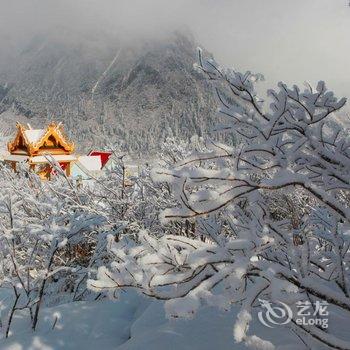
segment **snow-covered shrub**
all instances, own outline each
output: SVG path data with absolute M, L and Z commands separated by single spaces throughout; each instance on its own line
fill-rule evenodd
M 100 236 L 99 231 L 106 222 L 106 218 L 102 211 L 92 204 L 91 198 L 87 197 L 85 193 L 77 190 L 63 179 L 51 182 L 43 182 L 35 175 L 25 170 L 15 173 L 3 166 L 0 170 L 0 182 L 1 186 L 0 201 L 0 257 L 1 261 L 0 270 L 0 291 L 8 290 L 12 302 L 8 301 L 11 306 L 2 320 L 5 336 L 9 335 L 10 327 L 13 316 L 16 311 L 22 309 L 27 309 L 32 323 L 32 329 L 36 329 L 41 304 L 57 304 L 63 302 L 67 295 L 69 301 L 79 290 L 79 281 L 81 277 L 86 275 L 95 249 Z
M 111 266 L 99 268 L 97 279 L 89 279 L 89 287 L 97 291 L 106 290 L 115 291 L 121 288 L 131 287 L 139 289 L 145 295 L 164 300 L 167 314 L 174 317 L 192 317 L 200 305 L 205 303 L 226 309 L 235 302 L 242 307 L 234 328 L 235 340 L 253 347 L 273 348 L 272 344 L 248 334 L 254 308 L 260 306 L 259 299 L 285 303 L 295 312 L 297 302 L 327 302 L 331 311 L 345 318 L 345 323 L 350 321 L 349 275 L 350 217 L 349 199 L 350 145 L 348 137 L 332 119 L 332 115 L 344 106 L 345 99 L 338 100 L 320 81 L 315 89 L 308 85 L 302 92 L 296 85 L 291 88 L 280 82 L 277 90 L 269 90 L 270 106 L 266 105 L 256 94 L 254 86 L 261 76 L 248 72 L 244 74 L 222 68 L 211 59 L 204 58 L 200 51 L 198 68 L 213 82 L 220 106 L 220 111 L 229 121 L 225 129 L 234 133 L 241 140 L 237 147 L 231 147 L 213 142 L 209 151 L 192 154 L 168 169 L 154 169 L 153 181 L 168 183 L 177 204 L 163 211 L 161 215 L 163 222 L 189 220 L 195 223 L 195 229 L 191 237 L 168 234 L 159 237 L 157 232 L 142 230 L 135 241 L 127 236 L 117 242 L 109 237 L 109 249 L 115 257 Z M 299 325 L 293 318 L 288 325 L 310 347 L 322 344 L 339 349 L 350 349 L 350 344 L 342 339 L 334 328 L 327 330 L 315 325 Z
M 32 327 L 36 329 L 41 305 L 52 306 L 67 302 L 100 298 L 86 288 L 86 279 L 96 277 L 97 268 L 112 261 L 110 251 L 106 248 L 108 243 L 107 236 L 112 236 L 117 242 L 122 231 L 132 236 L 142 227 L 161 232 L 157 211 L 169 204 L 169 190 L 165 184 L 155 184 L 150 180 L 148 167 L 144 167 L 140 175 L 133 178 L 131 187 L 126 182 L 123 163 L 120 162 L 103 176 L 85 185 L 75 182 L 68 178 L 57 169 L 57 176 L 51 181 L 43 182 L 25 166 L 17 173 L 5 166 L 0 167 L 0 248 L 0 292 L 8 296 L 6 303 L 9 307 L 2 311 L 1 325 L 5 337 L 9 335 L 13 317 L 18 310 L 27 310 Z

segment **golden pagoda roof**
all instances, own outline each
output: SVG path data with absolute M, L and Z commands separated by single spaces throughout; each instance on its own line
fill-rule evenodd
M 63 128 L 61 123 L 55 123 L 53 122 L 48 125 L 46 129 L 32 129 L 29 125 L 26 126 L 17 122 L 16 126 L 18 130 L 15 139 L 8 143 L 8 151 L 12 154 L 20 154 L 32 156 L 49 153 L 56 154 L 71 154 L 75 149 L 74 143 L 70 142 L 64 133 Z

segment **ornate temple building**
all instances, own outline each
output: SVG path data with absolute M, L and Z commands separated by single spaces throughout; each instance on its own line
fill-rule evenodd
M 77 157 L 74 153 L 75 148 L 74 143 L 70 142 L 65 135 L 61 123 L 50 123 L 46 129 L 33 129 L 28 125 L 27 127 L 17 122 L 17 133 L 13 141 L 8 143 L 8 153 L 2 158 L 5 162 L 10 164 L 15 171 L 19 162 L 25 162 L 29 163 L 30 168 L 39 175 L 43 179 L 49 179 L 53 173 L 53 163 L 58 163 L 65 172 L 67 176 L 71 176 L 71 165 L 77 161 Z

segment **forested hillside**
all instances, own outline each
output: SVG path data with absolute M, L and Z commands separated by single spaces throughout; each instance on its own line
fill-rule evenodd
M 37 36 L 27 43 L 3 69 L 0 81 L 0 111 L 12 111 L 15 119 L 24 117 L 33 125 L 40 124 L 51 119 L 63 121 L 81 147 L 105 146 L 107 141 L 122 143 L 121 147 L 136 152 L 153 152 L 167 136 L 178 136 L 186 140 L 194 134 L 200 135 L 209 130 L 215 125 L 215 104 L 208 82 L 192 68 L 196 51 L 196 43 L 189 34 L 174 33 L 154 39 L 136 38 L 130 41 L 123 37 L 104 33 L 86 34 L 68 34 L 62 29 L 53 34 Z

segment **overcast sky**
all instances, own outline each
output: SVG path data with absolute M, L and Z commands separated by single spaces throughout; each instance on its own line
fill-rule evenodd
M 72 29 L 87 30 L 101 29 L 119 31 L 122 27 L 130 33 L 154 35 L 179 27 L 188 27 L 203 46 L 213 53 L 220 63 L 243 70 L 247 69 L 264 74 L 267 81 L 264 85 L 274 86 L 278 80 L 299 84 L 306 80 L 313 82 L 320 79 L 325 80 L 330 88 L 340 95 L 350 96 L 350 68 L 348 56 L 350 52 L 350 8 L 347 0 L 120 0 L 0 0 L 0 37 L 15 46 L 37 31 L 50 30 L 58 25 L 62 25 Z

